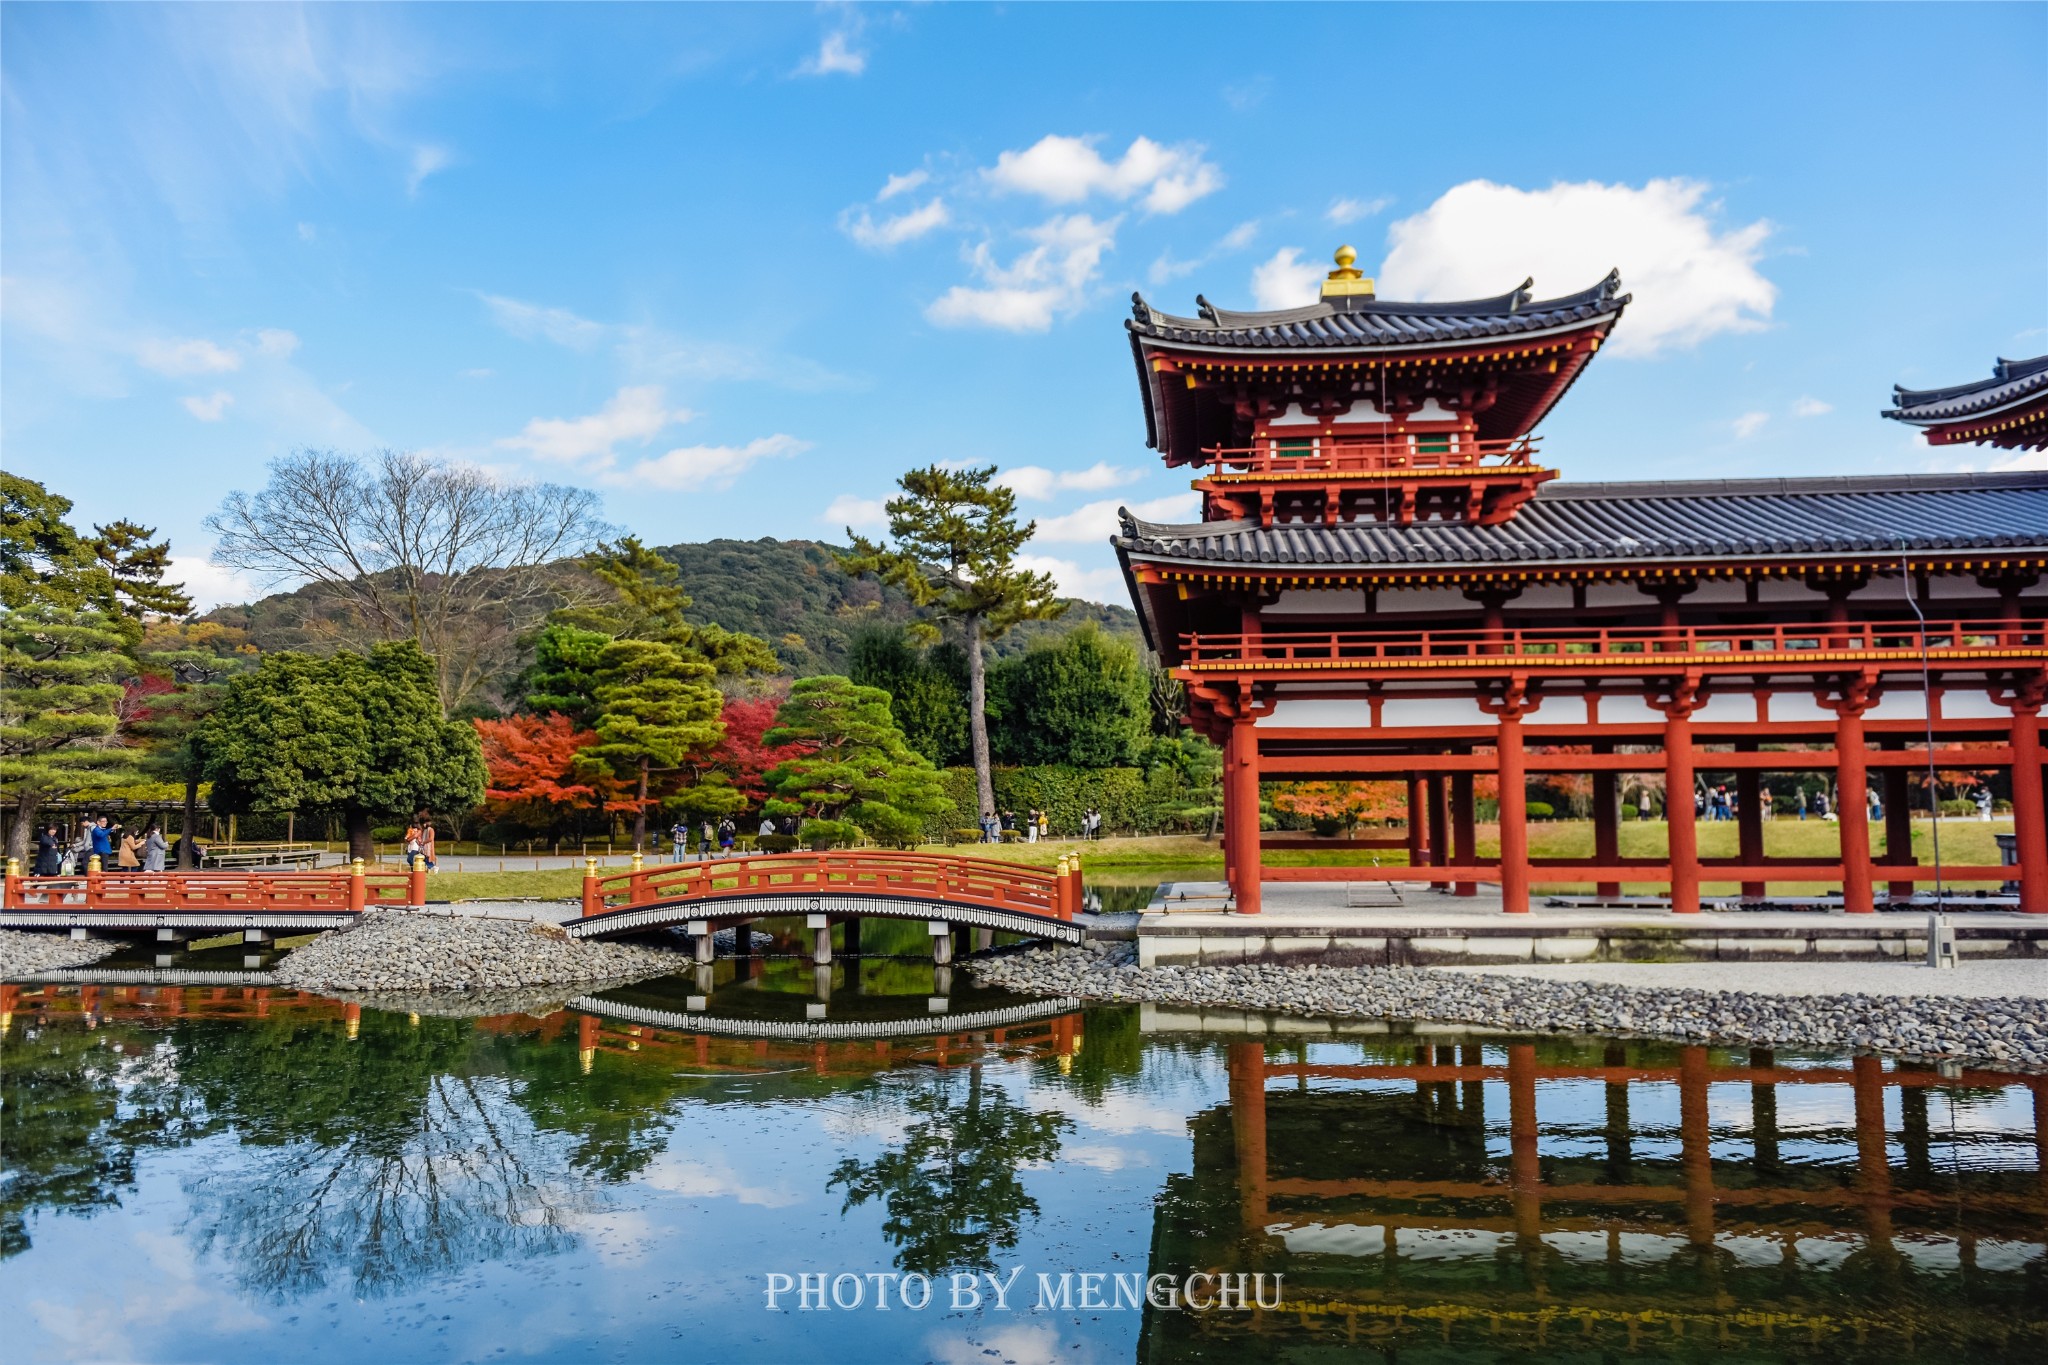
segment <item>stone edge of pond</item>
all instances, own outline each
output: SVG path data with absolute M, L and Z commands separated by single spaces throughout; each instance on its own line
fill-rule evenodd
M 284 957 L 275 970 L 279 985 L 326 994 L 359 993 L 380 995 L 455 992 L 525 992 L 560 987 L 612 986 L 688 969 L 694 962 L 689 954 L 641 945 L 570 940 L 555 925 L 538 921 L 385 911 L 370 913 L 352 927 L 326 935 Z
M 978 983 L 1027 994 L 1068 995 L 1114 1003 L 1146 1003 L 1342 1019 L 1396 1019 L 1465 1024 L 1514 1032 L 1626 1036 L 1749 1047 L 1807 1047 L 1877 1052 L 1909 1061 L 1978 1063 L 2006 1071 L 2048 1072 L 2048 1013 L 2038 1001 L 1999 997 L 1804 995 L 1641 987 L 1470 972 L 1453 974 L 1421 968 L 1292 965 L 1136 966 L 1134 944 L 1040 948 L 965 961 Z
M 72 939 L 67 932 L 46 933 L 20 930 L 0 930 L 0 980 L 8 981 L 45 972 L 88 966 L 118 951 L 123 945 L 117 941 L 90 938 L 81 940 Z

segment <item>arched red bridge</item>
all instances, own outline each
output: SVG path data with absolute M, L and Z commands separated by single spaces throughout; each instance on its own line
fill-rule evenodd
M 303 932 L 336 928 L 351 923 L 367 908 L 419 906 L 425 903 L 426 871 L 369 871 L 358 865 L 306 872 L 189 871 L 156 873 L 91 871 L 65 876 L 28 876 L 10 859 L 0 900 L 0 927 L 122 934 L 155 932 L 158 940 L 172 940 L 195 933 L 247 930 L 252 940 L 273 931 Z
M 606 876 L 586 872 L 582 916 L 562 926 L 571 937 L 592 938 L 684 925 L 704 938 L 713 923 L 737 923 L 770 916 L 805 915 L 812 929 L 827 928 L 832 921 L 875 917 L 929 921 L 935 927 L 998 931 L 1069 943 L 1082 942 L 1082 929 L 1072 919 L 1082 903 L 1080 867 L 1064 859 L 1055 871 L 970 856 L 854 850 L 763 855 L 708 862 L 659 865 Z

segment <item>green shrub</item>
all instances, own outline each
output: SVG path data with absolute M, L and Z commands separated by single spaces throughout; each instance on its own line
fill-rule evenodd
M 857 845 L 860 839 L 860 831 L 852 822 L 823 819 L 809 819 L 803 823 L 799 837 L 804 845 L 815 851 L 822 851 L 837 847 L 849 847 Z
M 799 836 L 782 834 L 756 836 L 756 845 L 762 853 L 779 854 L 795 851 L 800 845 Z
M 370 833 L 371 839 L 377 843 L 396 842 L 402 838 L 404 833 L 404 827 L 396 825 L 381 825 L 372 827 Z
M 1328 838 L 1337 836 L 1342 830 L 1343 822 L 1340 818 L 1331 816 L 1316 816 L 1311 819 L 1311 828 L 1318 837 Z
M 1968 799 L 1946 799 L 1941 802 L 1940 809 L 1943 816 L 1974 816 L 1979 812 L 1976 803 Z
M 972 844 L 981 842 L 984 832 L 978 828 L 955 828 L 948 831 L 949 838 L 948 842 L 952 844 Z
M 1024 835 L 1022 831 L 1014 829 L 1000 831 L 1001 841 L 1006 844 L 1017 843 L 1023 841 Z
M 1640 814 L 1638 807 L 1631 803 L 1623 803 L 1620 808 L 1620 818 L 1624 820 L 1637 820 Z
M 1553 818 L 1554 808 L 1550 803 L 1541 801 L 1530 801 L 1526 803 L 1526 817 L 1533 820 Z

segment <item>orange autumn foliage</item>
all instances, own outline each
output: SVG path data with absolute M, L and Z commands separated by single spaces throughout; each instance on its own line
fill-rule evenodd
M 551 712 L 544 717 L 518 716 L 473 722 L 481 742 L 487 773 L 485 809 L 494 820 L 508 819 L 541 829 L 556 824 L 566 810 L 630 811 L 635 806 L 622 785 L 610 777 L 577 770 L 579 752 L 597 741 L 595 732 L 578 729 L 568 717 Z

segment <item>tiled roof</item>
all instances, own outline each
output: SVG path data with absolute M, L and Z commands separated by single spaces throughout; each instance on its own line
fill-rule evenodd
M 1912 390 L 1894 386 L 1894 408 L 1883 411 L 1884 416 L 1915 424 L 1944 423 L 2002 408 L 2019 399 L 2048 392 L 2048 355 L 2022 360 L 1997 359 L 1992 377 L 1974 383 L 1933 390 Z
M 2004 472 L 1770 480 L 1548 484 L 1506 524 L 1438 523 L 1279 524 L 1263 530 L 1254 520 L 1160 526 L 1123 514 L 1123 531 L 1112 542 L 1125 556 L 1193 562 L 1322 565 L 1568 562 L 1856 554 L 1907 549 L 1920 552 L 2027 547 L 2048 550 L 2048 472 Z
M 1133 319 L 1125 324 L 1133 336 L 1206 347 L 1346 349 L 1411 345 L 1512 336 L 1618 315 L 1631 299 L 1621 292 L 1618 270 L 1592 288 L 1561 298 L 1532 302 L 1529 280 L 1517 289 L 1493 298 L 1454 302 L 1403 302 L 1359 296 L 1328 299 L 1306 307 L 1266 312 L 1240 312 L 1220 309 L 1198 296 L 1199 316 L 1191 319 L 1154 310 L 1140 295 L 1133 294 Z

